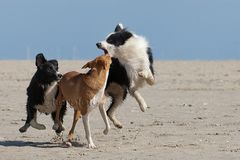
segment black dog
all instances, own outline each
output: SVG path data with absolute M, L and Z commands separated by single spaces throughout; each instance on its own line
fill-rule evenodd
M 19 129 L 21 133 L 26 131 L 30 126 L 37 129 L 42 130 L 46 129 L 45 125 L 37 123 L 37 110 L 42 113 L 45 113 L 47 116 L 50 112 L 54 121 L 56 114 L 55 110 L 56 110 L 55 100 L 58 90 L 58 85 L 57 83 L 60 79 L 62 75 L 58 73 L 58 61 L 56 60 L 46 60 L 43 54 L 41 53 L 36 56 L 36 61 L 35 63 L 37 67 L 37 71 L 36 72 L 32 78 L 30 83 L 27 89 L 27 97 L 28 95 L 26 107 L 27 114 L 27 118 L 24 126 Z M 65 115 L 66 109 L 66 103 L 63 103 L 63 105 L 60 114 L 60 118 L 63 123 L 63 116 Z M 58 130 L 55 132 L 58 134 L 62 131 Z

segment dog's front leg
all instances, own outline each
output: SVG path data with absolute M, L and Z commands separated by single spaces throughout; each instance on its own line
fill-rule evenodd
M 68 136 L 68 140 L 70 143 L 73 139 L 75 127 L 78 121 L 81 116 L 81 114 L 79 110 L 74 110 L 74 114 L 72 126 L 70 131 L 69 132 Z
M 130 94 L 135 98 L 139 105 L 142 112 L 146 112 L 145 111 L 147 107 L 147 105 L 145 101 L 138 91 L 135 91 L 131 92 L 130 90 Z
M 56 131 L 58 131 L 56 130 L 60 131 L 60 132 L 65 130 L 65 129 L 62 124 L 60 120 L 60 113 L 62 106 L 63 101 L 61 96 L 60 93 L 61 95 L 60 91 L 59 93 L 56 100 L 56 115 L 53 127 L 51 128 Z
M 99 109 L 102 117 L 105 123 L 106 128 L 105 129 L 103 132 L 106 136 L 107 135 L 110 129 L 110 125 L 108 120 L 107 117 L 106 111 L 104 105 L 106 103 L 102 102 L 99 104 Z
M 30 124 L 29 123 L 25 123 L 24 126 L 23 126 L 18 130 L 22 133 L 27 131 L 27 130 L 30 126 Z
M 149 85 L 153 85 L 155 83 L 155 79 L 153 75 L 150 70 L 146 70 L 148 71 L 142 71 L 138 72 L 139 77 L 140 77 L 144 78 Z
M 96 148 L 96 147 L 93 142 L 91 135 L 91 133 L 89 123 L 89 114 L 88 113 L 84 115 L 83 118 L 83 123 L 85 131 L 87 142 L 88 140 L 88 148 Z

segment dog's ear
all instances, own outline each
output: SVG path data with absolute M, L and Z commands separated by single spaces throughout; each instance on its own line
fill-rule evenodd
M 53 60 L 49 60 L 49 62 L 53 64 L 56 68 L 58 71 L 58 61 L 54 59 Z
M 47 61 L 44 56 L 43 53 L 40 53 L 36 55 L 36 58 L 35 65 L 38 67 L 42 64 L 46 62 Z
M 124 29 L 122 24 L 121 23 L 117 24 L 117 25 L 114 31 L 117 32 L 119 32 L 123 30 Z
M 82 69 L 87 68 L 91 68 L 90 62 L 87 62 L 82 68 Z
M 54 66 L 58 66 L 58 61 L 54 59 L 53 60 L 49 60 L 49 62 L 53 64 Z
M 128 39 L 134 35 L 130 32 L 126 31 L 122 33 L 122 35 L 123 39 L 127 40 Z

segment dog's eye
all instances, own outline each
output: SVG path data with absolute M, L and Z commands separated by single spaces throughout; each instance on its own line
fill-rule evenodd
M 109 43 L 113 43 L 113 39 L 107 39 L 108 44 Z
M 47 69 L 50 71 L 54 70 L 55 69 L 51 66 Z

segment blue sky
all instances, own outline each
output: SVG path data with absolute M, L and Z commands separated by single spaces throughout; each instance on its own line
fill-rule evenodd
M 103 52 L 98 50 L 95 45 L 98 41 L 103 40 L 109 32 L 113 31 L 117 23 L 122 22 L 128 29 L 146 37 L 149 41 L 153 50 L 155 59 L 172 60 L 211 60 L 240 59 L 240 0 L 120 0 L 43 0 L 39 1 L 29 0 L 0 0 L 0 59 L 33 59 L 37 53 L 42 52 L 49 58 L 68 59 L 91 59 Z

